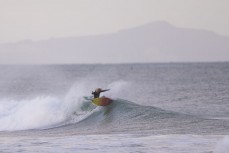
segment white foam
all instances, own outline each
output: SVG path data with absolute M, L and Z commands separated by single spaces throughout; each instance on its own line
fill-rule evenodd
M 123 80 L 121 80 L 113 82 L 107 86 L 109 87 L 107 88 L 111 89 L 110 91 L 106 93 L 107 96 L 113 98 L 127 98 L 129 93 L 130 90 L 131 92 L 131 83 Z
M 21 100 L 7 100 L 9 99 L 0 100 L 0 131 L 9 131 L 20 130 L 33 129 L 49 127 L 63 122 L 68 118 L 76 111 L 80 111 L 81 106 L 83 102 L 82 98 L 84 93 L 83 87 L 80 83 L 78 86 L 73 86 L 67 93 L 65 97 L 61 98 L 46 96 L 38 96 L 33 99 Z
M 62 113 L 61 105 L 61 101 L 59 99 L 52 97 L 36 97 L 36 98 L 29 100 L 23 100 L 19 101 L 13 100 L 1 100 L 0 105 L 1 110 L 0 117 L 0 130 L 3 131 L 8 130 L 6 131 L 18 130 L 31 129 L 36 128 L 40 128 L 48 125 L 55 124 L 64 120 L 65 116 L 66 115 Z

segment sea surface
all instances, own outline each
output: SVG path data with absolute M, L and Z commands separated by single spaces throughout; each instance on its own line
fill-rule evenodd
M 178 153 L 229 153 L 229 62 L 221 63 L 163 63 L 141 64 L 105 64 L 83 65 L 0 65 L 0 153 L 32 152 L 65 153 Z M 91 98 L 91 92 L 98 87 L 111 90 L 100 95 L 112 98 L 113 102 L 109 106 L 103 107 L 93 105 L 88 98 Z

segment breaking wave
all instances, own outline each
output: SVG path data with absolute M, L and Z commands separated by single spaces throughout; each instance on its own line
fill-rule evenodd
M 106 96 L 110 97 L 114 100 L 111 104 L 105 107 L 95 106 L 90 100 L 86 100 L 84 96 L 87 95 L 89 89 L 85 88 L 85 84 L 78 84 L 70 89 L 64 97 L 39 96 L 33 99 L 15 100 L 10 100 L 6 99 L 0 100 L 0 131 L 15 131 L 22 130 L 37 129 L 41 131 L 46 130 L 54 132 L 60 130 L 76 133 L 103 133 L 133 131 L 141 131 L 145 130 L 157 133 L 203 133 L 215 132 L 217 134 L 228 132 L 229 123 L 224 121 L 214 119 L 205 119 L 189 115 L 166 110 L 150 106 L 143 106 L 130 101 L 124 100 L 118 97 L 122 97 L 124 86 L 128 87 L 128 83 L 123 81 L 119 81 L 108 85 L 113 89 Z M 122 93 L 120 94 L 121 89 L 122 87 Z M 216 129 L 213 132 L 212 129 Z

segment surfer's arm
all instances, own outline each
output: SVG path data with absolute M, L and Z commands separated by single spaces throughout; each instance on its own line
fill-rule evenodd
M 106 90 L 102 90 L 101 92 L 109 91 L 111 89 L 104 89 Z

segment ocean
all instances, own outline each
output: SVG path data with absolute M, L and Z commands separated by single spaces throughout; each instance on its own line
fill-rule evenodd
M 79 153 L 229 153 L 229 62 L 222 62 L 220 63 L 166 63 L 132 64 L 112 64 L 34 65 L 0 65 L 0 153 L 32 152 L 63 153 L 70 153 L 74 152 Z M 107 107 L 96 106 L 88 99 L 93 95 L 90 93 L 98 87 L 111 90 L 100 94 L 113 99 L 112 103 Z

